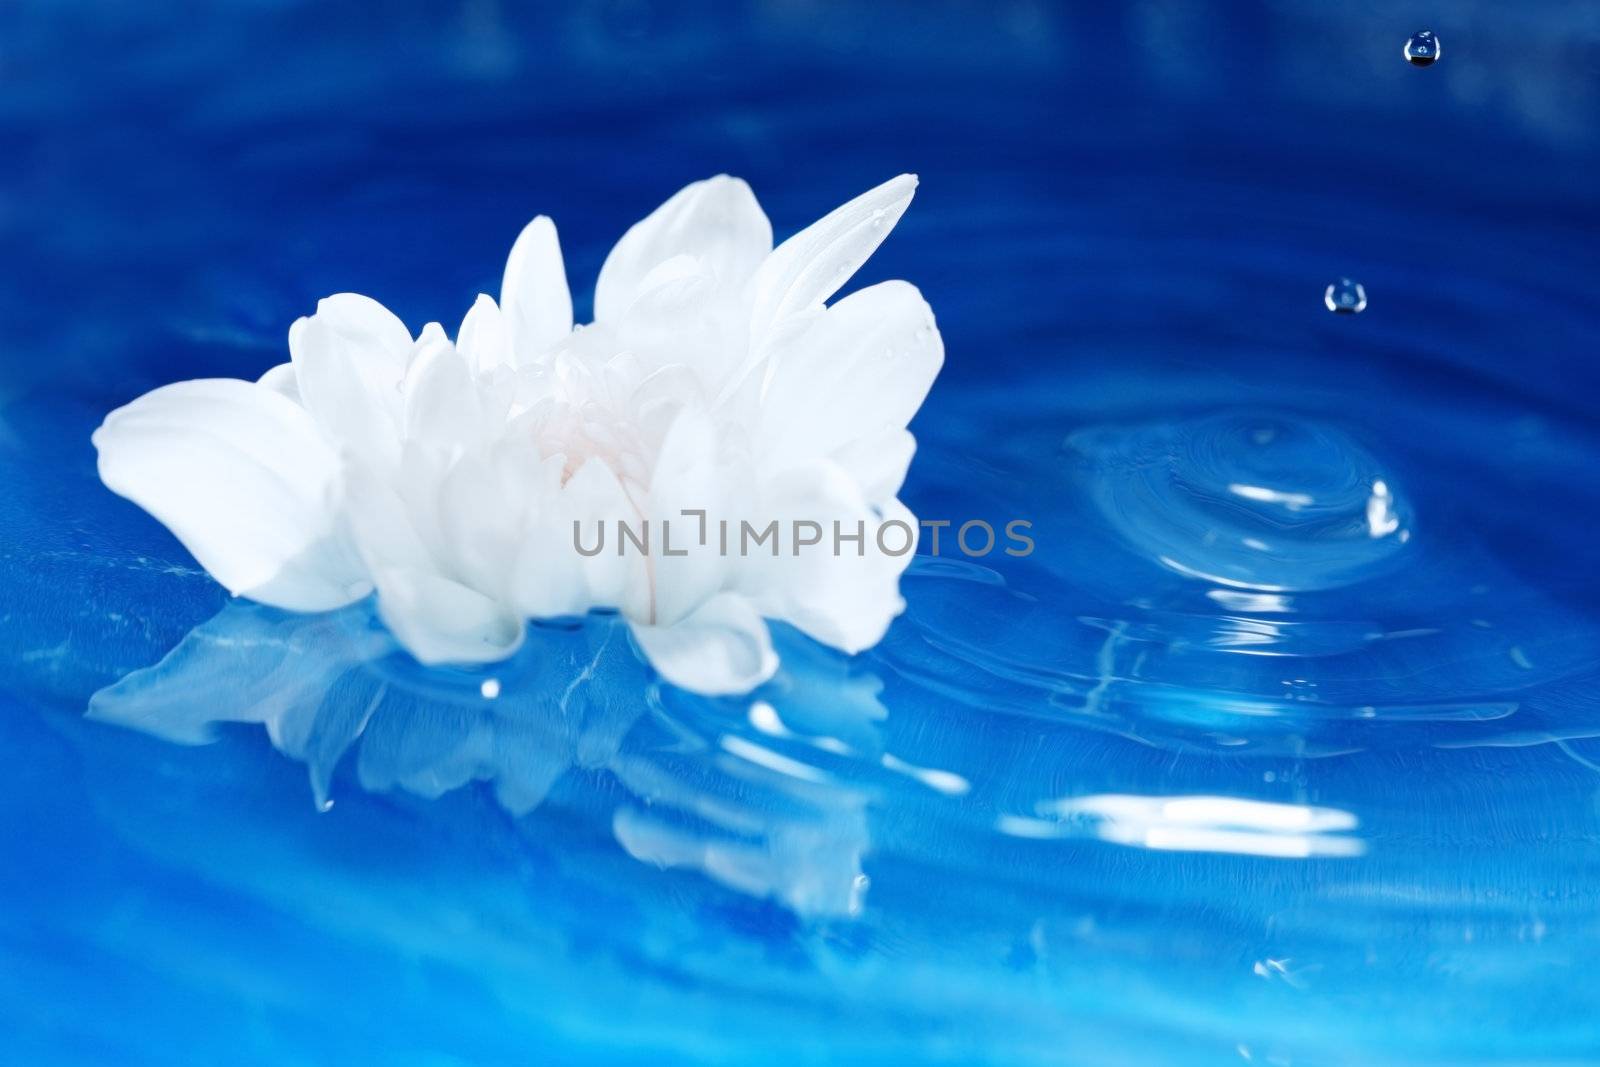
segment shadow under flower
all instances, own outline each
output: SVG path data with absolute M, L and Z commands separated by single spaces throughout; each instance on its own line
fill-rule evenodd
M 859 910 L 866 882 L 860 862 L 869 845 L 866 810 L 870 787 L 839 770 L 879 756 L 880 682 L 841 655 L 780 628 L 784 670 L 750 698 L 709 700 L 665 686 L 632 647 L 622 619 L 604 614 L 532 627 L 520 653 L 505 662 L 474 669 L 427 668 L 415 663 L 377 619 L 370 601 L 322 615 L 300 615 L 240 600 L 196 628 L 158 664 L 131 673 L 91 697 L 88 716 L 184 744 L 208 743 L 222 723 L 261 723 L 277 749 L 307 765 L 313 796 L 322 809 L 330 808 L 335 768 L 353 748 L 356 780 L 367 791 L 403 790 L 431 799 L 475 781 L 488 782 L 504 808 L 520 817 L 537 807 L 570 769 L 612 776 L 626 793 L 612 815 L 612 831 L 628 854 L 659 866 L 695 869 L 741 892 L 774 899 L 805 916 L 851 915 Z

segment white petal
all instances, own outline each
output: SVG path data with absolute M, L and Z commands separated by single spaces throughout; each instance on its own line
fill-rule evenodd
M 650 497 L 654 602 L 652 622 L 664 626 L 683 618 L 721 589 L 728 572 L 728 560 L 719 554 L 717 534 L 710 528 L 724 513 L 721 494 L 727 480 L 717 464 L 717 441 L 714 423 L 702 412 L 693 408 L 683 410 L 667 433 L 651 480 Z M 684 514 L 687 510 L 705 512 L 704 516 Z
M 357 348 L 370 354 L 375 359 L 388 363 L 392 369 L 403 370 L 412 339 L 403 322 L 379 302 L 361 294 L 340 292 L 318 302 L 316 317 Z
M 721 392 L 730 374 L 742 366 L 748 341 L 747 312 L 734 292 L 721 290 L 712 272 L 698 269 L 688 274 L 677 274 L 677 268 L 686 262 L 697 265 L 701 262 L 690 257 L 676 257 L 650 273 L 622 319 L 614 325 L 616 343 L 646 375 L 676 367 L 689 371 L 708 395 L 714 396 Z
M 887 436 L 904 429 L 921 405 L 943 363 L 943 344 L 931 311 L 913 285 L 892 280 L 855 292 L 811 319 L 810 326 L 796 337 L 786 338 L 753 373 L 761 374 L 759 447 L 764 461 L 775 471 L 830 455 L 855 469 L 866 456 L 861 451 L 862 442 L 888 440 Z M 881 471 L 861 479 L 894 483 L 887 495 L 893 495 L 905 473 L 903 465 L 898 473 Z M 868 499 L 877 504 L 885 497 L 874 491 Z
M 772 676 L 779 662 L 773 650 L 767 625 L 744 597 L 724 593 L 708 601 L 688 617 L 668 626 L 631 625 L 631 630 L 642 651 L 663 678 L 681 688 L 708 695 L 746 693 Z
M 371 462 L 392 463 L 398 444 L 399 387 L 412 351 L 412 339 L 401 322 L 375 301 L 355 294 L 340 294 L 320 301 L 316 315 L 298 320 L 290 329 L 289 346 L 302 401 L 327 436 Z
M 830 458 L 849 474 L 861 488 L 864 497 L 870 505 L 881 506 L 898 495 L 916 450 L 916 441 L 906 429 L 891 429 L 873 437 L 865 437 L 832 452 Z
M 574 505 L 578 495 L 565 497 L 560 481 L 565 462 L 564 456 L 556 455 L 544 460 L 525 474 L 531 484 L 531 498 L 523 524 L 523 532 L 510 572 L 509 599 L 523 615 L 537 619 L 582 614 L 597 602 L 591 598 L 585 558 L 578 552 L 573 539 L 572 520 L 563 506 Z M 592 519 L 582 533 L 590 546 L 596 534 Z
M 232 593 L 295 611 L 325 611 L 358 599 L 368 591 L 359 568 L 336 531 L 335 499 L 339 478 L 339 461 L 305 411 L 278 393 L 255 384 L 228 379 L 186 381 L 158 389 L 111 413 L 94 435 L 101 478 L 109 488 L 135 502 L 168 527 L 212 576 Z
M 751 547 L 742 562 L 739 588 L 749 594 L 763 615 L 788 622 L 825 644 L 853 653 L 875 645 L 905 605 L 899 593 L 899 578 L 913 556 L 917 531 L 916 519 L 897 501 L 891 500 L 876 513 L 853 478 L 836 464 L 824 461 L 793 470 L 767 486 L 758 506 L 765 521 L 779 520 L 781 547 L 775 558 L 767 548 Z M 795 549 L 793 531 L 796 521 L 816 522 L 821 529 L 821 543 Z M 843 539 L 856 535 L 860 523 L 861 546 Z M 884 530 L 880 549 L 879 529 L 891 523 L 900 524 Z M 841 536 L 836 544 L 834 522 Z
M 572 303 L 556 229 L 549 217 L 539 216 L 526 226 L 513 246 L 503 278 L 500 305 L 506 319 L 510 339 L 517 362 L 523 366 L 532 363 L 539 354 L 571 333 L 573 325 Z
M 460 450 L 453 445 L 410 441 L 403 446 L 396 469 L 388 473 L 387 485 L 400 502 L 406 523 L 424 548 L 427 563 L 422 569 L 441 570 L 449 556 L 442 530 L 443 513 L 440 504 L 440 489 Z M 368 565 L 374 574 L 378 572 L 376 565 Z M 353 525 L 360 521 L 352 518 Z
M 513 365 L 512 346 L 505 318 L 493 299 L 481 293 L 463 320 L 458 333 L 456 346 L 463 358 L 476 375 L 487 375 L 497 367 Z
M 436 501 L 445 560 L 451 573 L 475 588 L 504 592 L 522 546 L 529 504 L 548 476 L 532 440 L 501 441 L 490 449 L 461 456 L 444 477 Z
M 639 282 L 635 299 L 650 294 L 655 294 L 653 298 L 659 305 L 670 305 L 684 301 L 678 294 L 686 290 L 692 291 L 701 287 L 712 288 L 717 284 L 716 274 L 705 268 L 700 259 L 694 255 L 680 254 L 663 261 L 652 268 Z
M 509 594 L 519 611 L 530 618 L 548 618 L 584 614 L 594 604 L 589 595 L 584 569 L 574 561 L 579 558 L 572 545 L 570 523 L 565 530 L 551 524 L 543 524 L 529 531 L 511 572 Z M 592 539 L 594 534 L 591 526 L 583 535 Z
M 356 548 L 369 574 L 392 569 L 437 569 L 436 558 L 411 521 L 406 503 L 390 481 L 359 465 L 347 467 L 344 489 L 347 506 L 347 522 Z
M 726 288 L 736 289 L 744 284 L 771 249 L 771 226 L 746 182 L 723 174 L 687 186 L 626 233 L 608 255 L 598 278 L 595 299 L 595 320 L 618 320 L 642 291 L 643 282 L 661 265 L 680 256 L 692 256 Z
M 379 614 L 392 633 L 420 663 L 429 664 L 493 662 L 510 656 L 522 642 L 524 627 L 521 618 L 486 596 L 438 574 L 419 570 L 393 569 L 377 574 Z
M 750 281 L 751 337 L 757 344 L 775 324 L 790 316 L 820 306 L 848 280 L 872 254 L 900 219 L 912 199 L 918 181 L 914 175 L 903 174 L 848 202 L 784 242 L 767 257 Z
M 650 594 L 645 558 L 630 546 L 625 556 L 618 551 L 618 523 L 627 521 L 637 533 L 640 518 L 616 474 L 604 463 L 593 458 L 582 465 L 562 486 L 555 511 L 561 549 L 553 564 L 557 567 L 580 566 L 587 588 L 588 606 L 616 608 L 631 618 L 649 618 Z M 578 542 L 588 549 L 594 546 L 603 528 L 604 548 L 596 554 L 588 557 L 578 551 Z
M 300 396 L 293 363 L 285 362 L 271 368 L 257 380 L 258 384 L 282 395 L 300 405 Z
M 425 331 L 401 388 L 403 399 L 402 433 L 406 441 L 425 442 L 443 447 L 474 446 L 486 441 L 497 429 L 488 418 L 470 369 L 462 354 L 440 332 Z

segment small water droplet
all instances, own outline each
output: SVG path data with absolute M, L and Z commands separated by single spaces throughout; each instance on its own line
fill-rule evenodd
M 1347 278 L 1342 278 L 1328 286 L 1324 295 L 1324 302 L 1329 311 L 1342 314 L 1352 314 L 1362 312 L 1367 307 L 1367 298 L 1364 288 L 1360 283 Z
M 1423 67 L 1429 66 L 1439 59 L 1441 54 L 1441 46 L 1437 37 L 1430 30 L 1424 30 L 1410 36 L 1403 49 L 1403 55 L 1412 65 Z
M 490 678 L 483 681 L 480 686 L 480 693 L 484 699 L 496 699 L 500 695 L 501 689 L 501 684 L 497 678 Z

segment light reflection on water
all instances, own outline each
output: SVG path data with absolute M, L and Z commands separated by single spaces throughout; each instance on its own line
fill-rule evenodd
M 1315 856 L 1360 856 L 1365 848 L 1360 838 L 1327 833 L 1354 829 L 1359 821 L 1351 813 L 1335 809 L 1211 796 L 1159 797 L 1101 794 L 1041 802 L 1036 808 L 1045 818 L 1002 816 L 995 826 L 999 832 L 1021 837 L 1049 838 L 1066 836 L 1087 823 L 1092 836 L 1122 845 L 1162 850 L 1231 853 L 1288 859 L 1303 859 Z

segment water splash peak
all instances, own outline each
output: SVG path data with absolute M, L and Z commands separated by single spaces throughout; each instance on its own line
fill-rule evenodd
M 1105 518 L 1123 539 L 1169 570 L 1229 587 L 1271 593 L 1314 590 L 1349 585 L 1381 574 L 1404 550 L 1411 537 L 1409 504 L 1380 460 L 1339 427 L 1276 413 L 1225 412 L 1180 420 L 1087 429 L 1073 434 L 1067 444 L 1088 469 L 1090 495 Z

